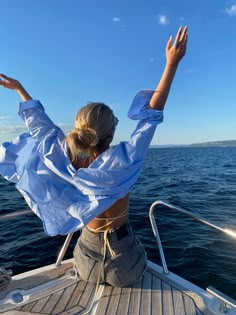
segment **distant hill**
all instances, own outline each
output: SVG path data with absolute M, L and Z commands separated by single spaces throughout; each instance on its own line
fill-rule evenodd
M 151 148 L 155 148 L 180 147 L 236 147 L 236 140 L 227 140 L 223 141 L 213 141 L 211 142 L 195 143 L 187 145 L 180 145 L 182 144 L 176 145 L 171 145 L 173 144 L 167 145 L 155 145 L 151 146 Z
M 215 141 L 211 142 L 197 143 L 189 145 L 189 146 L 200 147 L 232 147 L 236 146 L 236 140 L 228 140 L 224 141 Z

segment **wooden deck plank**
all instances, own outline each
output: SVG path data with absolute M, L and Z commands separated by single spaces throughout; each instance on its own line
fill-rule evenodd
M 116 315 L 128 315 L 129 309 L 129 305 L 131 292 L 131 288 L 127 288 L 129 287 L 125 288 L 122 288 L 121 292 L 120 301 L 118 305 L 117 311 Z
M 167 283 L 176 289 L 184 293 L 183 297 L 186 293 L 186 295 L 191 297 L 195 304 L 197 309 L 196 312 L 199 312 L 200 315 L 204 314 L 205 306 L 206 308 L 204 301 L 202 297 L 201 297 L 197 294 L 188 290 L 186 292 L 186 290 L 182 284 L 174 282 L 173 280 L 169 279 L 165 279 L 165 275 L 161 273 L 160 273 L 154 269 L 150 268 L 148 268 L 148 271 L 163 281 Z
M 71 297 L 72 294 L 74 290 L 77 285 L 77 283 L 75 283 L 66 288 L 62 294 L 60 299 L 56 305 L 52 313 L 53 314 L 58 314 L 64 311 L 68 302 Z
M 42 313 L 47 314 L 52 314 L 54 308 L 61 297 L 64 291 L 65 290 L 61 290 L 51 295 L 48 301 L 45 305 L 42 310 Z
M 85 288 L 87 283 L 84 281 L 80 280 L 77 284 L 77 286 L 76 286 L 72 295 L 67 305 L 66 310 L 68 310 L 73 307 L 76 306 L 80 298 L 83 293 L 84 289 Z
M 40 313 L 43 308 L 48 301 L 50 297 L 51 296 L 47 296 L 37 301 L 36 302 L 32 309 L 31 310 L 31 311 L 36 313 L 36 312 Z
M 116 314 L 118 306 L 120 299 L 121 292 L 121 288 L 113 287 L 113 288 L 111 292 L 111 298 L 108 305 L 106 312 L 106 314 Z
M 64 311 L 65 312 L 60 313 L 60 315 L 73 315 L 86 314 L 85 312 L 84 314 L 84 308 L 83 308 L 79 305 L 77 305 L 73 307 Z M 89 315 L 89 312 L 88 314 Z
M 131 289 L 131 293 L 129 307 L 129 314 L 139 315 L 140 310 L 141 296 L 141 292 L 140 288 L 142 287 L 142 280 L 140 280 L 137 284 L 133 285 L 133 287 Z
M 184 301 L 182 292 L 172 287 L 172 292 L 173 300 L 175 315 L 188 315 L 185 311 Z
M 63 263 L 62 265 L 50 270 L 46 271 L 44 271 L 35 275 L 26 276 L 26 277 L 21 279 L 15 280 L 13 277 L 13 279 L 10 283 L 5 289 L 0 291 L 0 299 L 2 299 L 10 292 L 18 289 L 19 290 L 27 290 L 39 285 L 60 277 L 64 275 L 67 271 L 73 268 L 73 266 L 72 262 L 66 262 L 68 263 Z
M 90 314 L 90 310 L 89 309 L 93 304 L 94 301 L 93 301 L 96 288 L 96 285 L 92 283 L 85 282 L 85 287 L 82 293 L 78 299 L 77 304 L 76 306 L 68 308 L 68 306 L 67 306 L 65 311 L 61 313 L 60 314 L 60 315 L 85 314 Z M 87 313 L 84 312 L 86 311 Z
M 108 315 L 112 315 L 106 313 L 107 307 L 109 303 L 110 299 L 110 295 L 112 291 L 112 287 L 110 286 L 109 286 L 105 287 L 105 288 L 101 298 L 100 299 L 96 313 L 96 315 L 103 315 L 107 314 Z
M 37 302 L 33 302 L 26 304 L 21 307 L 20 310 L 21 311 L 25 312 L 29 312 L 34 306 L 36 303 Z
M 85 308 L 87 305 L 91 297 L 92 298 L 93 298 L 95 293 L 96 288 L 96 284 L 91 283 L 87 283 L 83 293 L 79 301 L 79 304 L 80 306 Z
M 151 314 L 154 315 L 162 315 L 162 295 L 161 280 L 157 277 L 152 275 L 152 307 Z
M 162 287 L 163 293 L 162 291 L 163 309 L 163 314 L 166 315 L 174 315 L 174 309 L 173 304 L 172 291 L 171 286 L 163 281 L 162 282 Z M 190 315 L 189 313 L 188 315 Z
M 191 315 L 197 315 L 197 310 L 195 305 L 192 299 L 193 298 L 191 298 L 185 294 L 184 295 L 184 304 L 185 306 L 186 314 Z
M 36 312 L 32 313 L 27 311 L 25 312 L 23 311 L 14 310 L 7 312 L 3 313 L 3 315 L 42 315 L 42 313 L 34 313 Z
M 145 273 L 142 280 L 142 286 L 140 310 L 141 315 L 142 314 L 151 314 L 152 303 L 151 302 L 152 295 L 151 292 L 152 280 L 152 276 L 149 272 L 145 272 Z

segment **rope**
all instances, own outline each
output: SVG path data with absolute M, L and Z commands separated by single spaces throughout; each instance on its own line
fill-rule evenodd
M 102 270 L 102 268 L 104 273 L 104 267 L 106 256 L 106 249 L 108 248 L 110 252 L 111 256 L 115 256 L 116 255 L 115 251 L 112 250 L 108 237 L 108 235 L 112 230 L 113 229 L 108 229 L 103 232 L 104 234 L 104 249 L 103 258 L 100 269 L 99 271 L 97 280 L 95 289 L 95 293 L 93 299 L 93 300 L 89 309 L 85 314 L 89 314 L 93 306 L 95 300 L 97 296 Z M 118 217 L 114 217 L 112 222 L 116 221 L 114 219 L 117 219 Z M 95 230 L 98 232 L 99 228 Z M 123 216 L 125 215 L 123 214 L 120 216 L 119 217 Z M 91 230 L 90 227 L 89 230 Z M 101 232 L 100 230 L 99 232 Z M 126 210 L 125 211 L 126 213 Z
M 95 233 L 99 233 L 103 232 L 104 238 L 104 249 L 103 258 L 100 269 L 99 268 L 98 276 L 96 284 L 94 297 L 90 307 L 89 310 L 87 310 L 85 314 L 89 314 L 93 306 L 95 300 L 97 296 L 102 270 L 104 274 L 104 268 L 106 256 L 107 249 L 107 247 L 109 251 L 111 255 L 111 256 L 115 256 L 116 254 L 114 250 L 112 250 L 108 237 L 108 234 L 114 231 L 114 229 L 113 228 L 103 229 L 105 228 L 113 223 L 118 219 L 123 217 L 127 215 L 129 209 L 125 209 L 120 215 L 113 217 L 108 217 L 110 218 L 104 217 L 96 217 L 95 220 L 101 220 L 99 221 L 106 220 L 110 220 L 109 222 L 95 229 L 93 229 L 87 226 L 88 230 Z
M 6 288 L 9 284 L 11 280 L 11 276 L 9 274 L 5 269 L 0 267 L 0 290 L 2 290 Z
M 105 229 L 105 230 L 103 229 L 107 227 L 107 226 L 112 224 L 113 223 L 118 219 L 123 217 L 127 215 L 128 211 L 128 209 L 125 209 L 120 215 L 113 217 L 105 218 L 107 217 L 97 217 L 93 219 L 96 220 L 101 220 L 99 221 L 106 220 L 110 220 L 109 222 L 95 229 L 93 229 L 88 226 L 87 227 L 90 231 L 95 233 L 98 232 L 106 232 L 107 230 L 109 231 L 113 229 L 111 228 L 112 229 Z

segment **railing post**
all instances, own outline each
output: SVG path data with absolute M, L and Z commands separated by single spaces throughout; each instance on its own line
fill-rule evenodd
M 63 245 L 59 254 L 55 265 L 56 267 L 60 266 L 66 252 L 72 238 L 74 233 L 69 233 L 71 234 L 68 234 L 66 239 Z
M 160 256 L 162 262 L 163 270 L 164 274 L 168 274 L 169 273 L 168 268 L 166 262 L 165 256 L 163 251 L 163 247 L 162 246 L 160 237 L 156 223 L 154 215 L 151 212 L 150 214 L 150 218 L 153 231 L 155 237 L 158 245 Z

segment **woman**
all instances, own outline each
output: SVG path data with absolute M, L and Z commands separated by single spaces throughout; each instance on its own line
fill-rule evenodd
M 78 241 L 74 251 L 75 262 L 78 273 L 82 279 L 91 282 L 106 282 L 114 286 L 123 287 L 139 281 L 142 276 L 146 266 L 146 254 L 143 247 L 134 235 L 128 222 L 129 192 L 139 176 L 143 161 L 156 128 L 157 124 L 161 123 L 163 118 L 162 114 L 177 67 L 180 61 L 185 54 L 187 41 L 187 27 L 178 30 L 173 46 L 171 36 L 166 45 L 166 65 L 160 81 L 155 91 L 141 91 L 135 97 L 128 114 L 129 118 L 140 120 L 129 141 L 110 148 L 118 120 L 108 106 L 102 103 L 91 103 L 83 107 L 78 113 L 75 120 L 75 128 L 65 137 L 63 133 L 47 116 L 42 105 L 38 101 L 34 101 L 18 81 L 1 74 L 0 85 L 17 91 L 23 101 L 20 105 L 19 114 L 27 126 L 30 133 L 23 134 L 16 140 L 10 143 L 3 143 L 0 152 L 0 172 L 7 179 L 16 183 L 16 188 L 22 193 L 30 207 L 43 221 L 45 230 L 49 235 L 66 234 L 72 231 L 83 228 L 81 236 Z

